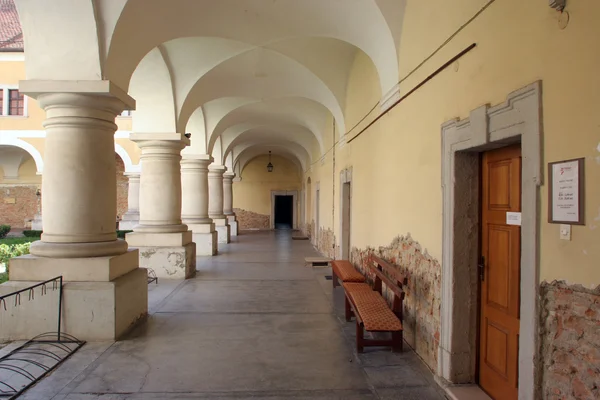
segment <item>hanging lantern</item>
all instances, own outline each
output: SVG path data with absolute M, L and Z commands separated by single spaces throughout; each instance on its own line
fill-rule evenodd
M 274 167 L 272 163 L 271 162 L 271 151 L 269 151 L 269 163 L 267 165 L 267 170 L 268 172 L 272 172 Z

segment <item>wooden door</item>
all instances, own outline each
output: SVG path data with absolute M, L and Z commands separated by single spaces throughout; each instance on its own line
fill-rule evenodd
M 518 344 L 520 324 L 519 318 L 520 296 L 520 277 L 521 229 L 520 225 L 507 224 L 507 212 L 521 212 L 521 152 L 520 145 L 503 148 L 484 153 L 482 160 L 482 258 L 480 266 L 481 292 L 479 375 L 480 386 L 494 399 L 518 399 Z

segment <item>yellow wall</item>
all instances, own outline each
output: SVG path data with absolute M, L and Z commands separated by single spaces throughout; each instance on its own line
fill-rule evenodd
M 563 31 L 558 27 L 558 13 L 550 9 L 545 1 L 502 0 L 494 2 L 435 55 L 401 83 L 401 93 L 406 93 L 441 65 L 472 43 L 478 44 L 475 49 L 418 90 L 353 141 L 336 152 L 336 194 L 339 189 L 339 170 L 349 166 L 353 167 L 352 247 L 387 245 L 396 235 L 409 233 L 434 257 L 440 261 L 442 248 L 441 125 L 449 119 L 467 117 L 471 110 L 483 104 L 496 104 L 504 101 L 507 94 L 537 80 L 543 80 L 543 170 L 545 174 L 547 162 L 586 156 L 586 226 L 573 226 L 572 242 L 559 240 L 558 225 L 547 223 L 547 186 L 541 187 L 541 204 L 540 280 L 560 279 L 590 287 L 600 284 L 600 270 L 597 265 L 600 255 L 600 187 L 596 184 L 600 179 L 600 129 L 595 115 L 600 105 L 600 80 L 596 79 L 600 58 L 598 15 L 600 11 L 600 3 L 591 0 L 569 3 L 570 23 Z M 454 2 L 432 1 L 408 1 L 399 55 L 401 80 L 482 7 L 486 1 L 464 0 Z M 357 55 L 349 83 L 346 110 L 349 129 L 375 104 L 375 89 L 378 85 L 376 74 L 363 56 Z M 310 172 L 313 184 L 321 180 L 321 191 L 332 178 L 331 166 L 313 165 Z M 339 244 L 339 197 L 337 193 L 335 199 L 321 197 L 321 207 L 336 207 L 336 222 L 333 226 Z M 348 135 L 355 136 L 358 129 Z
M 302 189 L 301 172 L 296 165 L 289 160 L 279 156 L 273 155 L 271 161 L 274 166 L 273 172 L 267 172 L 266 167 L 269 161 L 267 156 L 260 156 L 255 158 L 247 164 L 241 173 L 241 181 L 233 183 L 233 204 L 234 208 L 238 208 L 264 215 L 271 215 L 271 191 L 286 190 L 297 190 L 298 192 Z
M 45 113 L 39 106 L 35 99 L 27 97 L 27 116 L 22 117 L 18 116 L 0 116 L 0 131 L 5 130 L 44 130 L 42 123 L 45 118 Z M 25 74 L 25 63 L 22 61 L 0 61 L 0 86 L 17 86 L 20 80 L 26 79 Z M 116 142 L 123 146 L 130 156 L 135 165 L 139 162 L 140 151 L 136 144 L 126 139 L 117 139 Z M 132 127 L 132 121 L 131 117 L 116 117 L 116 123 L 120 131 L 130 131 Z M 31 144 L 40 152 L 43 158 L 44 150 L 44 138 L 23 138 L 21 139 Z
M 0 130 L 39 130 L 43 129 L 41 125 L 45 115 L 35 100 L 31 98 L 27 98 L 27 117 L 11 116 L 0 116 Z M 19 80 L 25 80 L 25 69 L 24 62 L 20 61 L 4 61 L 0 63 L 0 86 L 11 85 L 18 85 Z

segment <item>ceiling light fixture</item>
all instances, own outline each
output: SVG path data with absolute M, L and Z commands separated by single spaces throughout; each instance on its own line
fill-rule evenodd
M 271 162 L 271 151 L 269 151 L 269 163 L 267 165 L 267 170 L 268 172 L 272 172 L 274 167 L 272 163 Z

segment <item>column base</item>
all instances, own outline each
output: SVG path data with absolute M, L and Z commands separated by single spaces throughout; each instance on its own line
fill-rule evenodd
M 124 214 L 123 217 L 119 223 L 119 230 L 133 230 L 135 226 L 139 225 L 139 213 L 129 213 Z
M 239 233 L 238 228 L 238 224 L 235 213 L 232 215 L 228 215 L 227 217 L 228 223 L 230 226 L 230 234 L 233 238 L 233 236 L 238 236 Z
M 31 223 L 31 230 L 43 231 L 41 230 L 43 230 L 42 217 L 42 216 L 38 214 L 37 213 Z
M 148 309 L 147 271 L 142 268 L 137 268 L 137 251 L 127 253 L 135 256 L 130 270 L 109 280 L 69 281 L 63 283 L 62 330 L 82 340 L 117 340 L 146 318 Z M 2 322 L 0 326 L 0 340 L 26 340 L 44 332 L 57 332 L 57 324 L 58 290 L 54 290 L 51 282 L 47 286 L 43 298 L 41 287 L 34 289 L 34 296 L 31 300 L 23 301 L 15 308 L 14 302 L 6 301 L 7 312 L 2 313 Z M 0 295 L 19 290 L 37 283 L 48 275 L 59 276 L 54 269 L 64 261 L 72 262 L 77 260 L 71 259 L 61 260 L 30 256 L 24 263 L 19 261 L 21 257 L 11 260 L 11 280 L 0 286 Z M 114 264 L 126 264 L 131 256 L 122 255 L 114 257 L 103 257 L 95 260 L 96 266 L 105 271 L 116 271 Z M 20 270 L 17 275 L 34 265 L 42 272 L 25 280 L 16 280 L 13 276 L 13 269 Z M 78 259 L 78 266 L 89 272 L 93 268 L 87 268 L 87 262 L 92 259 Z M 73 269 L 63 274 L 63 278 L 77 274 Z
M 151 268 L 155 273 L 158 278 L 169 279 L 188 279 L 194 277 L 196 273 L 196 245 L 192 240 L 192 231 L 172 233 L 141 233 L 135 232 L 126 234 L 126 239 L 129 245 L 139 249 L 139 265 L 145 268 Z
M 215 229 L 215 225 L 212 222 L 208 224 L 187 224 L 192 231 L 193 242 L 196 243 L 196 256 L 210 256 L 218 254 L 218 234 Z
M 231 236 L 230 227 L 228 223 L 227 218 L 219 218 L 217 219 L 213 218 L 213 222 L 215 223 L 215 228 L 218 234 L 218 243 L 230 243 Z

